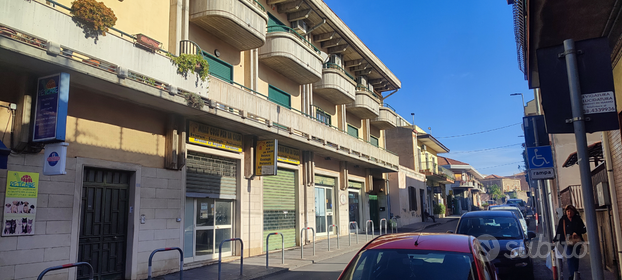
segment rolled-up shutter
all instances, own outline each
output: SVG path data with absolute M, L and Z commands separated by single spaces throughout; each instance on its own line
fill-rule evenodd
M 237 164 L 236 160 L 194 152 L 189 151 L 187 161 L 186 186 L 186 190 L 187 196 L 200 197 L 207 197 L 223 199 L 236 199 L 237 191 Z
M 267 234 L 275 232 L 282 233 L 284 236 L 285 248 L 296 246 L 296 215 L 295 178 L 295 171 L 288 170 L 279 168 L 276 176 L 267 176 L 263 177 L 263 205 L 264 221 L 263 242 L 265 242 Z M 281 248 L 281 243 L 280 236 L 270 238 L 270 250 Z

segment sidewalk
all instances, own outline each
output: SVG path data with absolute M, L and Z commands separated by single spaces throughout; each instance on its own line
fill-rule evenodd
M 331 236 L 330 242 L 331 252 L 328 251 L 328 244 L 327 240 L 316 241 L 315 255 L 313 255 L 313 244 L 308 244 L 304 246 L 304 259 L 301 259 L 301 252 L 300 247 L 291 248 L 285 251 L 285 264 L 281 264 L 281 251 L 271 251 L 269 255 L 269 268 L 266 270 L 266 258 L 265 254 L 243 259 L 243 275 L 240 275 L 240 264 L 239 257 L 232 257 L 225 261 L 221 264 L 221 279 L 237 279 L 241 280 L 260 279 L 269 275 L 287 271 L 313 264 L 314 263 L 358 250 L 367 243 L 365 234 L 359 234 L 358 238 L 360 242 L 356 243 L 356 236 L 352 234 L 352 245 L 349 246 L 348 236 L 343 236 L 339 238 L 340 248 L 337 248 L 337 236 Z M 208 275 L 210 279 L 217 279 L 218 275 L 218 264 L 217 263 L 201 267 L 183 270 L 183 280 L 205 279 Z M 421 231 L 427 228 L 453 221 L 459 217 L 438 218 L 436 223 L 430 222 L 424 222 L 412 224 L 398 229 L 399 232 L 408 232 Z M 163 280 L 175 280 L 179 279 L 179 272 L 155 277 L 152 279 Z M 372 235 L 368 235 L 368 240 L 372 239 Z M 379 234 L 376 230 L 374 237 Z

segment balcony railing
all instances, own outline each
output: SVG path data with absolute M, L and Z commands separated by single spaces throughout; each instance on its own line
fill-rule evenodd
M 266 39 L 266 44 L 260 48 L 259 55 L 259 60 L 265 65 L 286 77 L 302 85 L 316 82 L 322 80 L 322 61 L 321 52 L 312 44 L 290 27 L 279 25 L 272 25 L 268 27 L 268 33 Z
M 314 93 L 319 95 L 336 105 L 348 104 L 355 100 L 355 82 L 353 77 L 346 72 L 343 68 L 336 64 L 332 63 L 325 63 L 323 66 L 322 79 L 314 84 Z
M 266 28 L 268 20 L 268 16 L 263 6 L 254 0 L 221 0 L 217 1 L 205 0 L 190 0 L 190 21 L 195 24 L 231 45 L 238 50 L 248 50 L 260 47 L 265 44 L 266 38 Z
M 397 115 L 394 109 L 387 104 L 383 103 L 379 111 L 379 115 L 376 119 L 371 122 L 371 124 L 381 129 L 388 129 L 395 128 L 397 123 Z

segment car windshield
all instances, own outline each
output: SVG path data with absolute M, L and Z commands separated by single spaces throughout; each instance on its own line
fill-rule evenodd
M 476 279 L 476 268 L 471 254 L 439 251 L 400 249 L 393 249 L 377 250 L 374 249 L 362 251 L 345 270 L 343 275 L 343 279 L 361 280 L 384 279 L 437 279 L 441 280 L 452 279 L 461 280 Z
M 489 235 L 498 239 L 522 239 L 521 231 L 515 218 L 509 217 L 469 217 L 467 218 L 462 218 L 460 221 L 459 227 L 456 233 L 470 235 L 483 239 L 482 235 Z
M 525 206 L 525 202 L 524 202 L 521 200 L 511 200 L 506 203 L 508 204 L 514 204 L 522 206 Z

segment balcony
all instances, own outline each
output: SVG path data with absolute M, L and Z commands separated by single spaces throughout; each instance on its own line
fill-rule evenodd
M 322 72 L 322 79 L 314 84 L 314 93 L 337 105 L 347 104 L 353 102 L 355 99 L 355 79 L 347 73 L 343 68 L 336 64 L 332 63 L 325 63 Z
M 371 121 L 371 124 L 380 129 L 384 130 L 394 128 L 396 127 L 397 119 L 397 115 L 392 107 L 385 103 L 384 103 L 382 107 L 379 108 L 379 115 L 376 119 Z
M 378 99 L 375 94 L 368 89 L 362 86 L 358 86 L 356 92 L 356 99 L 351 103 L 347 105 L 347 111 L 352 113 L 363 119 L 376 119 L 379 115 L 379 107 L 380 107 Z
M 268 26 L 268 31 L 266 44 L 261 47 L 259 51 L 259 58 L 260 62 L 286 77 L 302 85 L 316 82 L 322 79 L 322 60 L 319 50 L 295 31 L 288 26 Z
M 220 0 L 216 1 L 206 0 L 192 0 L 190 3 L 190 21 L 196 24 L 205 30 L 226 42 L 239 50 L 248 50 L 261 47 L 266 43 L 266 29 L 268 16 L 263 6 L 254 0 Z
M 420 173 L 426 175 L 427 180 L 437 183 L 444 184 L 452 184 L 455 182 L 455 178 L 454 173 L 446 169 L 441 166 L 437 166 L 437 164 L 432 164 L 432 168 L 430 169 L 426 169 L 420 170 Z

